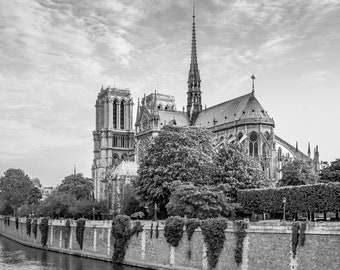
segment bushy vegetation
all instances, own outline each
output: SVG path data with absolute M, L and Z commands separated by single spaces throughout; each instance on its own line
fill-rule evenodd
M 41 243 L 43 247 L 46 246 L 48 237 L 48 219 L 44 217 L 45 218 L 42 218 L 39 225 L 39 229 L 41 233 Z
M 189 242 L 191 240 L 192 236 L 196 229 L 200 226 L 202 221 L 199 219 L 188 219 L 186 222 L 186 231 Z
M 314 172 L 313 172 L 311 164 L 296 159 L 292 161 L 285 164 L 282 169 L 282 179 L 280 179 L 277 185 L 278 187 L 289 186 L 294 186 L 310 184 L 315 184 L 317 179 L 317 178 Z
M 238 191 L 238 202 L 240 203 L 244 210 L 250 213 L 254 212 L 259 213 L 282 213 L 283 205 L 283 198 L 286 198 L 286 211 L 291 213 L 336 211 L 340 209 L 340 183 L 331 183 L 327 184 L 320 184 L 277 188 L 250 190 Z
M 247 234 L 246 230 L 248 227 L 248 223 L 242 220 L 238 221 L 237 220 L 234 224 L 236 225 L 235 231 L 236 243 L 235 251 L 235 255 L 234 255 L 236 263 L 239 264 L 242 262 L 243 244 L 244 238 L 245 238 Z
M 166 240 L 169 244 L 175 247 L 177 247 L 183 235 L 183 229 L 185 222 L 183 218 L 178 216 L 172 216 L 174 217 L 170 217 L 165 221 L 164 234 Z
M 37 230 L 38 224 L 37 226 L 38 220 L 36 219 L 34 219 L 32 223 L 32 230 L 34 237 L 35 240 L 37 237 Z
M 113 256 L 112 258 L 113 262 L 122 262 L 124 259 L 125 255 L 128 245 L 128 241 L 129 241 L 132 234 L 131 231 L 131 222 L 129 217 L 124 215 L 116 215 L 112 222 L 112 229 L 111 231 L 114 238 L 114 251 Z
M 213 219 L 209 219 L 203 220 L 201 225 L 202 233 L 204 237 L 204 240 L 207 246 L 207 251 L 208 263 L 211 268 L 215 268 L 218 262 L 219 256 L 223 248 L 225 240 L 225 230 L 227 227 L 227 220 L 223 218 L 217 218 Z
M 64 238 L 65 248 L 68 248 L 69 246 L 70 237 L 71 233 L 71 223 L 69 219 L 67 219 L 65 223 L 65 228 L 64 226 L 63 232 Z
M 247 155 L 244 148 L 238 144 L 231 144 L 221 145 L 216 149 L 210 132 L 204 129 L 193 127 L 183 127 L 165 126 L 152 142 L 140 163 L 139 176 L 134 184 L 136 189 L 136 193 L 142 203 L 151 209 L 156 202 L 159 207 L 161 216 L 173 215 L 186 216 L 190 218 L 204 218 L 224 216 L 225 217 L 231 214 L 237 206 L 236 201 L 236 189 L 256 188 L 268 186 L 261 171 L 259 161 Z
M 81 250 L 82 250 L 83 246 L 83 242 L 84 232 L 85 228 L 86 220 L 81 218 L 82 219 L 78 219 L 76 223 L 76 239 L 79 245 Z
M 32 219 L 28 218 L 26 220 L 26 233 L 30 238 L 31 234 L 31 220 Z
M 297 250 L 298 243 L 299 237 L 299 232 L 300 226 L 299 222 L 294 222 L 292 226 L 292 240 L 291 238 L 292 246 L 292 250 L 293 258 L 295 258 Z

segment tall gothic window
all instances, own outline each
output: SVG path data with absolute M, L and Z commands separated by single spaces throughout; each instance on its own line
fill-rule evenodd
M 253 131 L 250 135 L 249 140 L 249 155 L 253 157 L 258 157 L 258 135 L 254 132 Z
M 117 100 L 114 100 L 113 105 L 113 128 L 116 129 L 117 127 Z
M 120 108 L 120 129 L 124 129 L 124 122 L 125 118 L 124 111 L 125 107 L 124 105 L 124 101 L 121 101 Z

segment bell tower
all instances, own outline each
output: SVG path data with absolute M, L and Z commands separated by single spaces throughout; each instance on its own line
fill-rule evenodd
M 134 132 L 132 123 L 133 119 L 133 101 L 131 95 L 130 90 L 126 89 L 120 89 L 113 87 L 108 87 L 104 90 L 103 86 L 98 94 L 95 107 L 96 107 L 96 121 L 95 130 L 93 131 L 94 149 L 94 156 L 92 168 L 92 178 L 94 181 L 94 196 L 96 200 L 102 200 L 107 199 L 108 194 L 106 194 L 107 189 L 106 184 L 106 177 L 123 161 L 134 160 Z
M 200 85 L 201 81 L 198 67 L 197 58 L 196 40 L 195 19 L 195 8 L 193 5 L 193 16 L 192 33 L 191 56 L 190 68 L 189 71 L 187 85 L 188 83 L 187 102 L 187 115 L 189 119 L 191 125 L 194 125 L 197 116 L 202 109 L 201 93 L 201 89 Z

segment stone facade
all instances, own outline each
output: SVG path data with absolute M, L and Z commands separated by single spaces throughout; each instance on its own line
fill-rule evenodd
M 300 151 L 297 146 L 295 148 L 287 142 L 276 135 L 274 131 L 275 125 L 274 121 L 256 98 L 254 85 L 255 75 L 251 75 L 252 83 L 250 93 L 221 103 L 205 109 L 202 108 L 201 85 L 200 73 L 197 60 L 196 28 L 195 23 L 195 13 L 193 17 L 191 51 L 191 58 L 188 76 L 187 87 L 187 103 L 186 110 L 177 111 L 174 97 L 158 93 L 153 93 L 143 97 L 141 104 L 138 103 L 137 116 L 135 125 L 136 129 L 137 159 L 141 157 L 145 151 L 146 147 L 164 125 L 191 126 L 206 128 L 210 130 L 214 135 L 216 145 L 223 142 L 234 142 L 244 144 L 247 154 L 259 159 L 263 170 L 267 178 L 271 180 L 273 184 L 281 178 L 281 170 L 284 163 L 294 158 L 302 160 L 311 164 L 316 174 L 320 171 L 319 153 L 317 147 L 314 152 L 314 157 L 312 158 L 310 152 L 310 145 L 307 155 Z
M 97 97 L 96 106 L 96 122 L 95 131 L 93 131 L 94 149 L 94 158 L 92 168 L 92 178 L 94 181 L 94 196 L 96 200 L 103 200 L 108 198 L 105 194 L 108 188 L 107 179 L 117 166 L 123 161 L 134 160 L 134 145 L 133 116 L 133 100 L 129 89 L 120 89 L 108 87 L 104 90 L 103 86 Z

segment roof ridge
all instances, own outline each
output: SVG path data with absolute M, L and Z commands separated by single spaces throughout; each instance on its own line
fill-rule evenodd
M 207 109 L 202 110 L 200 113 L 207 111 L 208 111 L 208 110 L 221 105 L 224 104 L 228 103 L 233 101 L 244 97 L 248 95 L 252 96 L 252 93 L 247 93 L 249 94 L 245 94 L 241 96 L 234 98 L 218 104 L 212 106 L 207 108 Z M 256 99 L 255 96 L 254 98 Z

